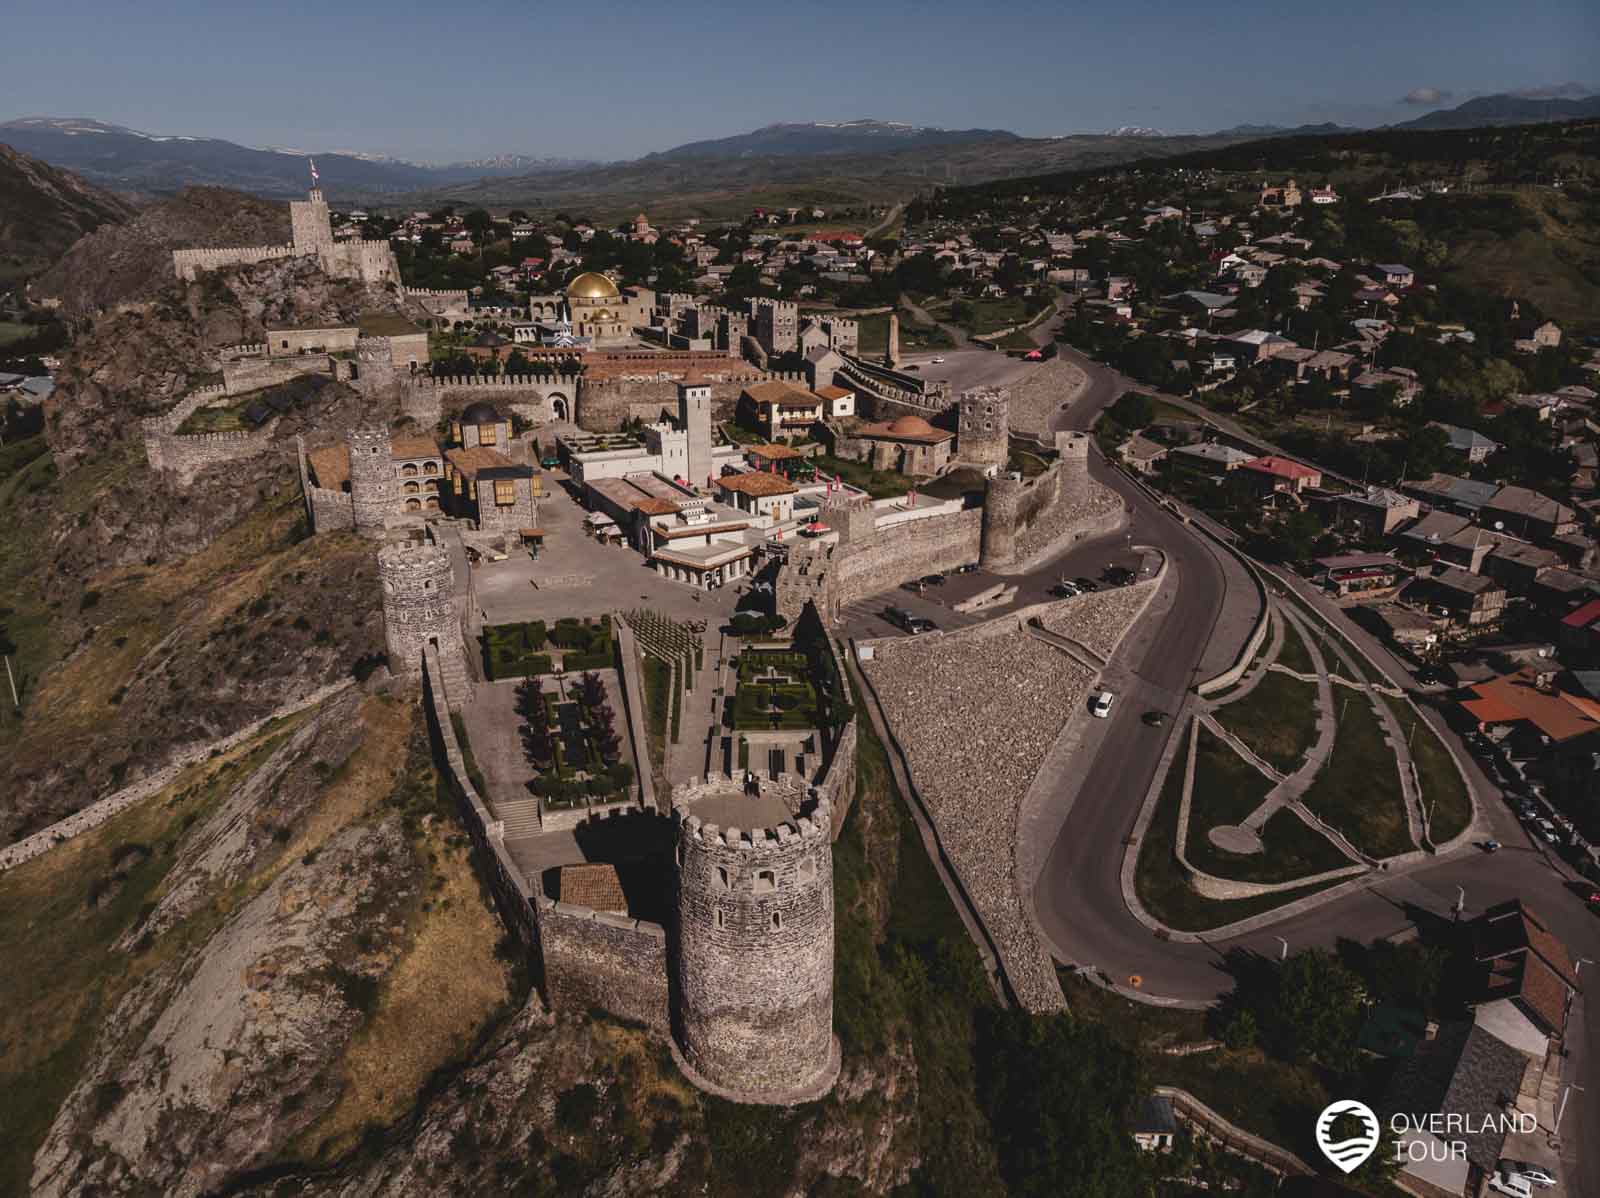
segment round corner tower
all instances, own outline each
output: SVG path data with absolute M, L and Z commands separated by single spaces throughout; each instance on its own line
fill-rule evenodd
M 348 441 L 349 479 L 355 530 L 369 536 L 381 536 L 394 509 L 395 480 L 391 437 L 386 427 L 360 427 L 351 433 Z
M 453 660 L 460 652 L 461 634 L 454 619 L 452 562 L 448 551 L 439 546 L 406 542 L 386 545 L 378 554 L 386 644 L 391 668 L 396 674 L 420 675 L 426 648 L 430 642 L 440 650 L 441 658 Z
M 810 814 L 752 830 L 706 823 L 696 812 L 697 800 L 684 797 L 673 806 L 677 830 L 677 950 L 673 965 L 673 1030 L 678 1059 L 698 1086 L 736 1101 L 775 1104 L 809 1101 L 828 1093 L 837 1077 L 841 1058 L 833 1029 L 834 912 L 829 807 L 824 798 Z M 758 812 L 777 800 L 726 793 L 706 800 L 723 816 L 748 802 Z
M 1011 564 L 1016 558 L 1016 536 L 1021 498 L 1026 484 L 1007 473 L 999 473 L 987 480 L 981 522 L 980 564 L 985 567 Z
M 1059 461 L 1058 488 L 1058 501 L 1064 504 L 1080 506 L 1087 502 L 1089 490 L 1089 457 L 1091 437 L 1085 432 L 1055 432 L 1054 439 Z
M 962 393 L 959 402 L 957 453 L 962 461 L 981 467 L 1004 467 L 1009 460 L 1009 389 L 1001 387 L 980 387 Z

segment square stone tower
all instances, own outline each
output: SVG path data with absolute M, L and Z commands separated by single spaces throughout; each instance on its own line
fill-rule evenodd
M 687 435 L 688 447 L 687 480 L 695 487 L 710 486 L 712 466 L 712 401 L 710 384 L 698 371 L 691 371 L 679 384 L 679 424 Z
M 306 201 L 290 201 L 290 212 L 293 243 L 297 252 L 303 255 L 316 254 L 321 256 L 333 247 L 330 212 L 320 188 L 312 188 Z
M 1009 390 L 1001 387 L 980 387 L 962 393 L 959 402 L 957 453 L 962 461 L 983 468 L 1004 467 L 1009 459 Z

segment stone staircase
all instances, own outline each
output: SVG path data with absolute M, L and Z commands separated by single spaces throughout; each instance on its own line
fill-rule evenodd
M 505 839 L 509 840 L 538 835 L 543 831 L 539 800 L 535 797 L 530 799 L 499 802 L 494 804 L 496 816 L 503 822 Z

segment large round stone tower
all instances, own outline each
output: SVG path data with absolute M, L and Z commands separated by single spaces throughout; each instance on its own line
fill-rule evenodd
M 431 642 L 441 649 L 441 656 L 457 657 L 460 653 L 461 634 L 455 620 L 452 597 L 453 575 L 449 551 L 439 546 L 407 542 L 384 546 L 378 553 L 386 641 L 390 667 L 393 673 L 420 674 L 426 646 Z
M 840 1067 L 839 1046 L 832 1029 L 834 918 L 829 808 L 825 799 L 797 818 L 774 796 L 747 797 L 732 789 L 710 794 L 690 792 L 674 803 L 678 845 L 676 945 L 672 979 L 674 1048 L 680 1064 L 698 1086 L 737 1101 L 783 1105 L 816 1099 L 832 1088 Z
M 387 518 L 394 511 L 395 477 L 390 434 L 385 427 L 363 427 L 353 431 L 348 440 L 350 490 L 356 531 L 368 536 L 381 536 L 385 530 Z
M 1024 481 L 1011 477 L 1010 472 L 1000 472 L 987 480 L 981 522 L 980 564 L 987 568 L 1011 564 L 1016 558 L 1016 536 L 1020 504 L 1025 487 Z
M 1009 389 L 1001 387 L 980 387 L 962 393 L 959 402 L 958 436 L 956 450 L 960 461 L 982 468 L 1004 467 L 1009 460 Z

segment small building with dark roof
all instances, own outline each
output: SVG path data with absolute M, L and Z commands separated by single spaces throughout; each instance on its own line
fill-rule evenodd
M 511 425 L 508 418 L 500 414 L 492 403 L 480 400 L 469 404 L 459 416 L 451 420 L 451 440 L 454 445 L 466 448 L 483 447 L 506 451 L 511 443 Z
M 1144 1151 L 1170 1152 L 1173 1148 L 1178 1128 L 1176 1115 L 1170 1097 L 1152 1093 L 1142 1104 L 1133 1121 L 1132 1136 L 1136 1145 Z
M 504 454 L 486 446 L 452 448 L 445 453 L 446 505 L 452 514 L 475 521 L 480 531 L 512 531 L 536 526 L 538 522 L 533 492 L 535 472 L 531 467 L 515 463 Z

